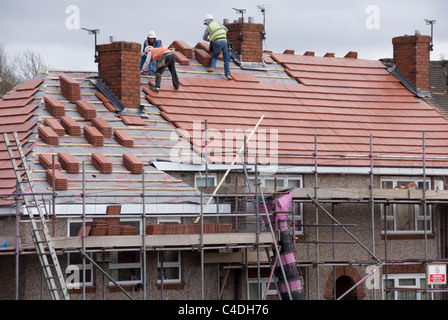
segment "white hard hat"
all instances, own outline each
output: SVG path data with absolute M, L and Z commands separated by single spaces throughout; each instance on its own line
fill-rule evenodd
M 206 20 L 213 20 L 214 19 L 212 15 L 210 14 L 206 14 L 204 18 L 204 22 Z
M 149 30 L 147 37 L 150 38 L 156 38 L 156 36 L 155 32 L 151 30 L 150 32 Z
M 148 46 L 146 46 L 144 51 L 147 53 L 148 53 L 148 51 L 152 48 L 154 47 L 150 45 Z

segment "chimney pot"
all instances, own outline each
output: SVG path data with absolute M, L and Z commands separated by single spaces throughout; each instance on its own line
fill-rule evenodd
M 249 17 L 248 19 L 248 23 L 254 23 L 254 17 Z

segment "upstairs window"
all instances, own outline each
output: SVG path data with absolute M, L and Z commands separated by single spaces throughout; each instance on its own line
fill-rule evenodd
M 407 204 L 393 203 L 395 204 L 382 205 L 382 213 L 381 217 L 384 222 L 384 216 L 386 220 L 386 227 L 388 232 L 397 233 L 421 233 L 425 232 L 425 219 L 426 221 L 426 232 L 432 232 L 432 205 L 426 205 L 426 220 L 422 204 Z M 399 177 L 401 178 L 387 178 L 381 179 L 381 189 L 423 189 L 423 179 L 405 178 Z M 426 180 L 426 190 L 431 189 L 430 181 Z

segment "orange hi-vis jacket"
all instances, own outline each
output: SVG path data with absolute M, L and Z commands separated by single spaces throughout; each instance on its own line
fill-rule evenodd
M 146 49 L 146 53 L 152 52 L 151 53 L 152 59 L 156 60 L 157 61 L 164 53 L 171 52 L 171 50 L 167 48 L 162 47 L 154 48 L 155 47 Z

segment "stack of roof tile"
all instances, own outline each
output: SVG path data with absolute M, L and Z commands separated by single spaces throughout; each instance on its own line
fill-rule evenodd
M 53 186 L 53 170 L 51 169 L 46 169 L 46 180 L 50 185 L 56 189 L 54 190 L 67 190 L 68 188 L 68 179 L 64 176 L 60 170 L 55 170 L 54 181 L 55 185 Z
M 101 152 L 95 152 L 97 153 L 92 153 L 92 160 L 91 158 L 92 163 L 100 172 L 101 173 L 112 173 L 112 162 Z M 109 207 L 111 207 L 112 206 L 108 206 L 107 210 L 109 211 Z
M 121 235 L 122 230 L 122 226 L 120 225 L 116 225 L 112 224 L 111 226 L 109 223 L 108 227 L 108 231 L 107 235 L 110 236 L 116 236 Z
M 61 75 L 59 76 L 61 91 L 63 96 L 70 102 L 74 102 L 81 99 L 81 96 L 80 85 L 76 80 L 69 76 L 65 75 Z
M 113 218 L 109 218 L 108 217 L 107 222 L 109 226 L 119 226 L 120 222 L 119 214 L 120 216 L 121 212 L 121 205 L 109 205 L 106 210 L 106 215 L 109 216 L 117 216 L 119 217 Z M 121 228 L 118 230 L 114 230 L 120 234 L 121 232 Z
M 52 154 L 42 154 L 42 153 L 38 156 L 40 164 L 46 169 L 52 169 L 53 159 L 53 158 Z M 61 165 L 57 159 L 56 156 L 54 160 L 54 165 L 55 169 L 61 169 Z
M 134 145 L 134 141 L 133 140 L 126 131 L 122 130 L 115 130 L 114 132 L 114 136 L 117 141 L 122 145 L 126 147 L 131 147 L 131 149 Z
M 47 144 L 52 145 L 58 145 L 59 143 L 59 137 L 57 133 L 53 131 L 54 130 L 49 127 L 43 126 L 39 126 L 38 129 L 38 134 L 41 139 Z
M 68 135 L 73 136 L 81 136 L 81 127 L 73 118 L 66 116 L 64 116 L 60 118 L 60 122 L 62 126 L 63 126 Z
M 90 144 L 94 145 L 95 146 L 103 146 L 104 144 L 104 137 L 99 130 L 92 126 L 84 126 L 84 135 Z
M 79 163 L 70 153 L 66 152 L 61 152 L 63 153 L 58 153 L 58 159 L 61 164 L 62 168 L 66 170 L 67 173 L 79 173 Z
M 57 99 L 53 97 L 44 97 L 44 99 L 45 107 L 50 114 L 54 117 L 58 118 L 65 115 L 65 105 Z
M 104 236 L 108 235 L 108 226 L 106 221 L 95 221 L 92 227 L 92 229 L 90 233 L 93 236 Z
M 210 54 L 205 51 L 201 49 L 196 49 L 195 52 L 195 57 L 202 65 L 202 66 L 206 67 L 210 66 L 211 60 L 212 58 Z
M 112 137 L 112 127 L 107 121 L 102 118 L 93 118 L 92 120 L 91 118 L 92 125 L 97 129 L 103 134 L 103 136 L 108 138 Z
M 91 104 L 86 101 L 81 100 L 77 100 L 76 103 L 76 108 L 79 113 L 86 119 L 88 120 L 92 119 L 96 117 L 96 110 Z
M 122 225 L 121 228 L 121 235 L 134 235 L 136 231 L 136 226 L 126 225 Z
M 58 120 L 54 119 L 45 119 L 44 122 L 44 126 L 50 127 L 58 136 L 62 136 L 65 134 L 65 130 L 59 122 Z
M 135 173 L 135 174 L 139 173 L 141 174 L 143 170 L 143 163 L 138 157 L 133 154 L 123 154 L 123 162 L 125 166 L 131 173 Z

